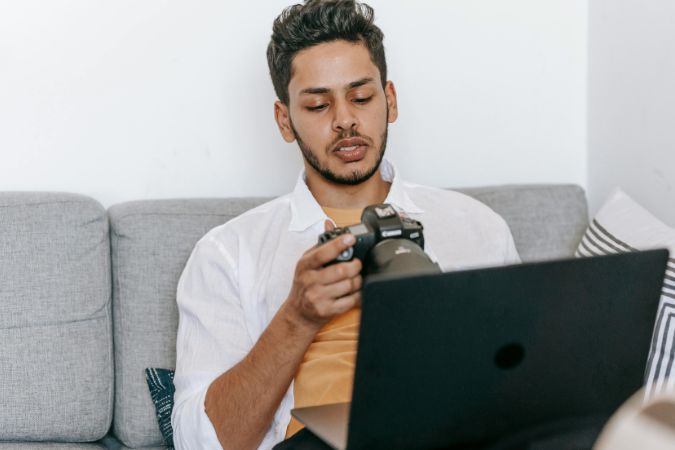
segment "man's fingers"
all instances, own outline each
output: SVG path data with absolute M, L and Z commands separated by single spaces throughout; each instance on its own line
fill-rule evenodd
M 356 240 L 352 234 L 348 233 L 336 237 L 328 242 L 309 249 L 301 258 L 296 267 L 294 284 L 300 308 L 308 312 L 312 316 L 320 320 L 329 319 L 350 309 L 360 303 L 360 290 L 362 283 L 360 273 L 362 266 L 361 261 L 357 259 L 347 262 L 332 264 L 326 267 L 327 263 L 334 261 L 340 254 L 355 244 Z M 326 230 L 334 229 L 332 223 L 325 221 Z
M 362 280 L 361 276 L 356 276 L 351 278 L 345 279 L 329 285 L 324 286 L 321 290 L 322 296 L 333 299 L 337 299 L 360 290 L 362 284 Z
M 327 263 L 335 259 L 344 251 L 349 248 L 355 243 L 355 237 L 351 234 L 344 234 L 324 244 L 312 249 L 303 256 L 306 266 L 303 268 L 314 269 L 318 269 Z
M 361 298 L 361 292 L 355 292 L 355 293 L 342 297 L 334 301 L 330 307 L 330 312 L 334 315 L 338 315 L 343 313 L 347 311 L 360 304 Z
M 323 268 L 318 271 L 320 282 L 325 285 L 331 284 L 345 279 L 354 277 L 360 273 L 362 268 L 362 264 L 360 260 L 354 257 L 353 261 L 337 263 Z

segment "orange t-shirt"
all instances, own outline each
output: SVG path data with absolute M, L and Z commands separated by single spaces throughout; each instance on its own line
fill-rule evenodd
M 357 346 L 361 309 L 354 308 L 338 316 L 322 327 L 307 351 L 295 377 L 294 386 L 295 407 L 304 407 L 351 401 L 352 388 Z M 339 227 L 349 226 L 360 222 L 362 209 L 339 209 L 323 207 L 324 211 L 335 223 Z M 287 438 L 304 427 L 300 422 L 292 418 L 286 433 Z

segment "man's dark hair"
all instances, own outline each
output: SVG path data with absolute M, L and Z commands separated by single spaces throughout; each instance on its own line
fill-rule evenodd
M 288 85 L 292 76 L 292 64 L 294 56 L 301 50 L 326 42 L 343 40 L 355 43 L 362 42 L 368 50 L 372 61 L 379 69 L 382 85 L 386 83 L 386 65 L 382 31 L 374 23 L 374 10 L 369 5 L 351 0 L 306 0 L 304 4 L 298 4 L 288 7 L 274 20 L 272 37 L 267 49 L 268 66 L 276 94 L 284 104 L 289 105 Z

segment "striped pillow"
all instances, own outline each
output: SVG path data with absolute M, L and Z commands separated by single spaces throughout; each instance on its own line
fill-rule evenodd
M 667 248 L 671 254 L 668 263 L 645 374 L 645 392 L 648 397 L 660 392 L 675 391 L 675 373 L 673 366 L 675 359 L 675 257 L 675 229 L 669 227 L 659 220 L 618 189 L 613 192 L 592 221 L 577 250 L 576 256 L 593 256 L 658 248 Z

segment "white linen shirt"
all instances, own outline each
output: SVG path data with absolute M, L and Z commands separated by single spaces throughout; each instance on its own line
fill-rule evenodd
M 207 389 L 214 380 L 244 358 L 254 345 L 290 292 L 296 263 L 305 251 L 316 244 L 319 234 L 324 231 L 324 221 L 328 218 L 307 187 L 302 172 L 293 192 L 255 208 L 207 233 L 196 245 L 180 279 L 177 290 L 179 317 L 176 349 L 175 402 L 172 414 L 173 438 L 177 449 L 221 449 L 213 426 L 205 412 L 204 403 Z M 395 176 L 395 167 L 384 159 L 379 172 L 385 181 L 391 182 L 390 191 L 385 201 L 414 219 L 421 221 L 424 227 L 425 251 L 444 271 L 520 262 L 511 233 L 505 221 L 485 205 L 461 193 L 408 183 Z M 284 439 L 294 401 L 292 383 L 275 414 L 272 423 L 259 448 L 268 449 Z

